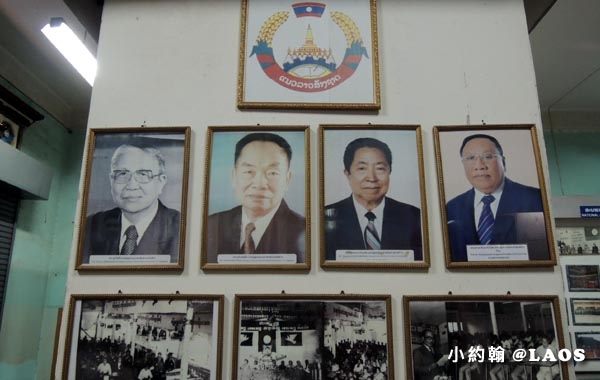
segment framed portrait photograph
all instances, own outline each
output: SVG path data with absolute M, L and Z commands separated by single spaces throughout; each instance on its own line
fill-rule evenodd
M 571 298 L 570 301 L 571 310 L 573 325 L 597 325 L 600 327 L 600 298 Z
M 429 261 L 427 218 L 421 132 L 420 125 L 321 125 L 319 129 L 320 155 L 321 267 L 428 268 Z
M 451 267 L 499 267 L 554 266 L 556 262 L 547 195 L 535 125 L 482 125 L 478 126 L 437 126 L 433 128 L 437 164 L 441 211 L 445 246 L 446 266 Z
M 403 296 L 407 380 L 491 379 L 496 378 L 510 378 L 568 380 L 567 363 L 549 361 L 542 363 L 529 360 L 532 353 L 542 358 L 550 351 L 554 358 L 558 358 L 558 350 L 565 348 L 558 300 L 558 296 L 474 295 L 464 296 L 443 295 L 439 296 Z M 526 350 L 526 354 L 521 361 L 515 360 L 513 354 L 516 350 Z M 490 359 L 490 352 L 502 352 L 503 362 Z M 474 357 L 474 361 L 467 360 L 470 351 Z
M 63 368 L 63 379 L 83 380 L 94 379 L 110 380 L 115 379 L 193 379 L 214 380 L 221 379 L 222 330 L 223 326 L 223 296 L 217 295 L 71 295 L 69 321 Z
M 391 300 L 390 295 L 236 295 L 232 380 L 266 379 L 345 379 L 351 378 L 360 379 L 394 379 L 394 367 Z
M 600 331 L 590 331 L 588 332 L 574 332 L 575 342 L 575 348 L 584 350 L 585 359 L 584 363 L 587 361 L 595 361 L 600 360 Z M 594 373 L 598 371 L 598 367 L 596 364 Z M 585 371 L 580 371 L 578 368 L 577 372 L 587 372 Z
M 308 126 L 214 127 L 208 126 L 206 157 L 206 170 L 201 267 L 205 270 L 254 269 L 310 270 L 310 195 L 309 130 Z
M 125 128 L 91 129 L 88 141 L 84 188 L 78 238 L 76 270 L 184 269 L 186 211 L 189 162 L 190 127 L 138 127 Z
M 568 292 L 596 292 L 600 291 L 600 274 L 598 265 L 565 265 L 565 273 L 567 280 Z
M 376 0 L 360 0 L 305 2 L 286 0 L 242 0 L 241 33 L 237 101 L 239 109 L 321 109 L 376 110 L 380 108 L 380 94 L 377 37 L 377 13 Z

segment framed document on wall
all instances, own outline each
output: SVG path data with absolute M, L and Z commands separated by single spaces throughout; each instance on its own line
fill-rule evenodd
M 78 238 L 78 249 L 76 269 L 81 270 L 183 269 L 184 259 L 190 127 L 144 127 L 140 128 L 121 128 L 91 129 L 89 134 L 81 216 Z
M 238 105 L 239 109 L 260 108 L 283 109 L 343 109 L 376 110 L 380 109 L 380 98 L 377 35 L 377 19 L 376 0 L 328 1 L 313 2 L 254 0 L 242 0 L 241 39 L 238 85 Z
M 420 125 L 321 125 L 319 129 L 320 145 L 321 253 L 321 267 L 427 268 L 429 264 L 427 217 L 421 134 Z
M 547 195 L 535 125 L 484 125 L 480 126 L 438 126 L 433 129 L 435 142 L 441 210 L 446 252 L 447 267 L 500 267 L 551 266 L 556 264 Z
M 261 269 L 310 270 L 310 196 L 309 127 L 281 126 L 241 127 L 208 127 L 204 213 L 201 266 L 204 270 Z

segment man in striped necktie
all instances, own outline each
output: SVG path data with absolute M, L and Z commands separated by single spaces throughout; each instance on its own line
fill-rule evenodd
M 502 147 L 495 137 L 485 134 L 474 134 L 466 137 L 460 148 L 460 154 L 466 178 L 473 188 L 447 202 L 447 212 L 452 261 L 468 261 L 468 246 L 475 245 L 504 244 L 525 244 L 518 236 L 516 215 L 520 213 L 538 213 L 543 222 L 543 209 L 540 189 L 520 184 L 511 180 L 505 176 L 506 166 L 506 158 Z M 549 251 L 543 249 L 543 252 L 529 252 L 530 259 L 538 257 L 549 259 Z

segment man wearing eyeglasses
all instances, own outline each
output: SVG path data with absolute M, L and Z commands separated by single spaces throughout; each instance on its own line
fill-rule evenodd
M 180 213 L 163 205 L 159 199 L 167 180 L 164 157 L 158 149 L 150 147 L 140 147 L 129 145 L 121 145 L 115 151 L 111 160 L 111 170 L 109 174 L 112 198 L 117 207 L 107 211 L 102 211 L 88 217 L 85 226 L 86 230 L 83 253 L 83 263 L 89 263 L 89 259 L 95 255 L 158 255 L 169 256 L 169 263 L 177 262 L 179 239 Z
M 543 212 L 541 193 L 539 189 L 523 185 L 512 181 L 505 176 L 506 162 L 502 147 L 495 137 L 484 134 L 473 134 L 464 139 L 460 149 L 460 154 L 466 178 L 473 187 L 469 190 L 451 200 L 447 204 L 447 215 L 452 261 L 468 261 L 467 245 L 510 244 L 521 244 L 526 243 L 517 230 L 516 215 L 520 213 Z M 530 251 L 530 259 L 535 259 Z
M 447 355 L 442 355 L 435 350 L 435 339 L 432 330 L 424 330 L 422 335 L 424 343 L 413 351 L 413 367 L 415 380 L 433 380 L 437 376 L 443 374 L 447 363 L 449 359 Z

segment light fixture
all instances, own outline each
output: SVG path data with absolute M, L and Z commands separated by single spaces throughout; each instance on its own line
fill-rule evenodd
M 62 18 L 52 18 L 49 23 L 40 30 L 60 52 L 83 77 L 89 84 L 93 86 L 94 80 L 96 75 L 97 63 L 95 58 L 81 41 L 69 27 Z

